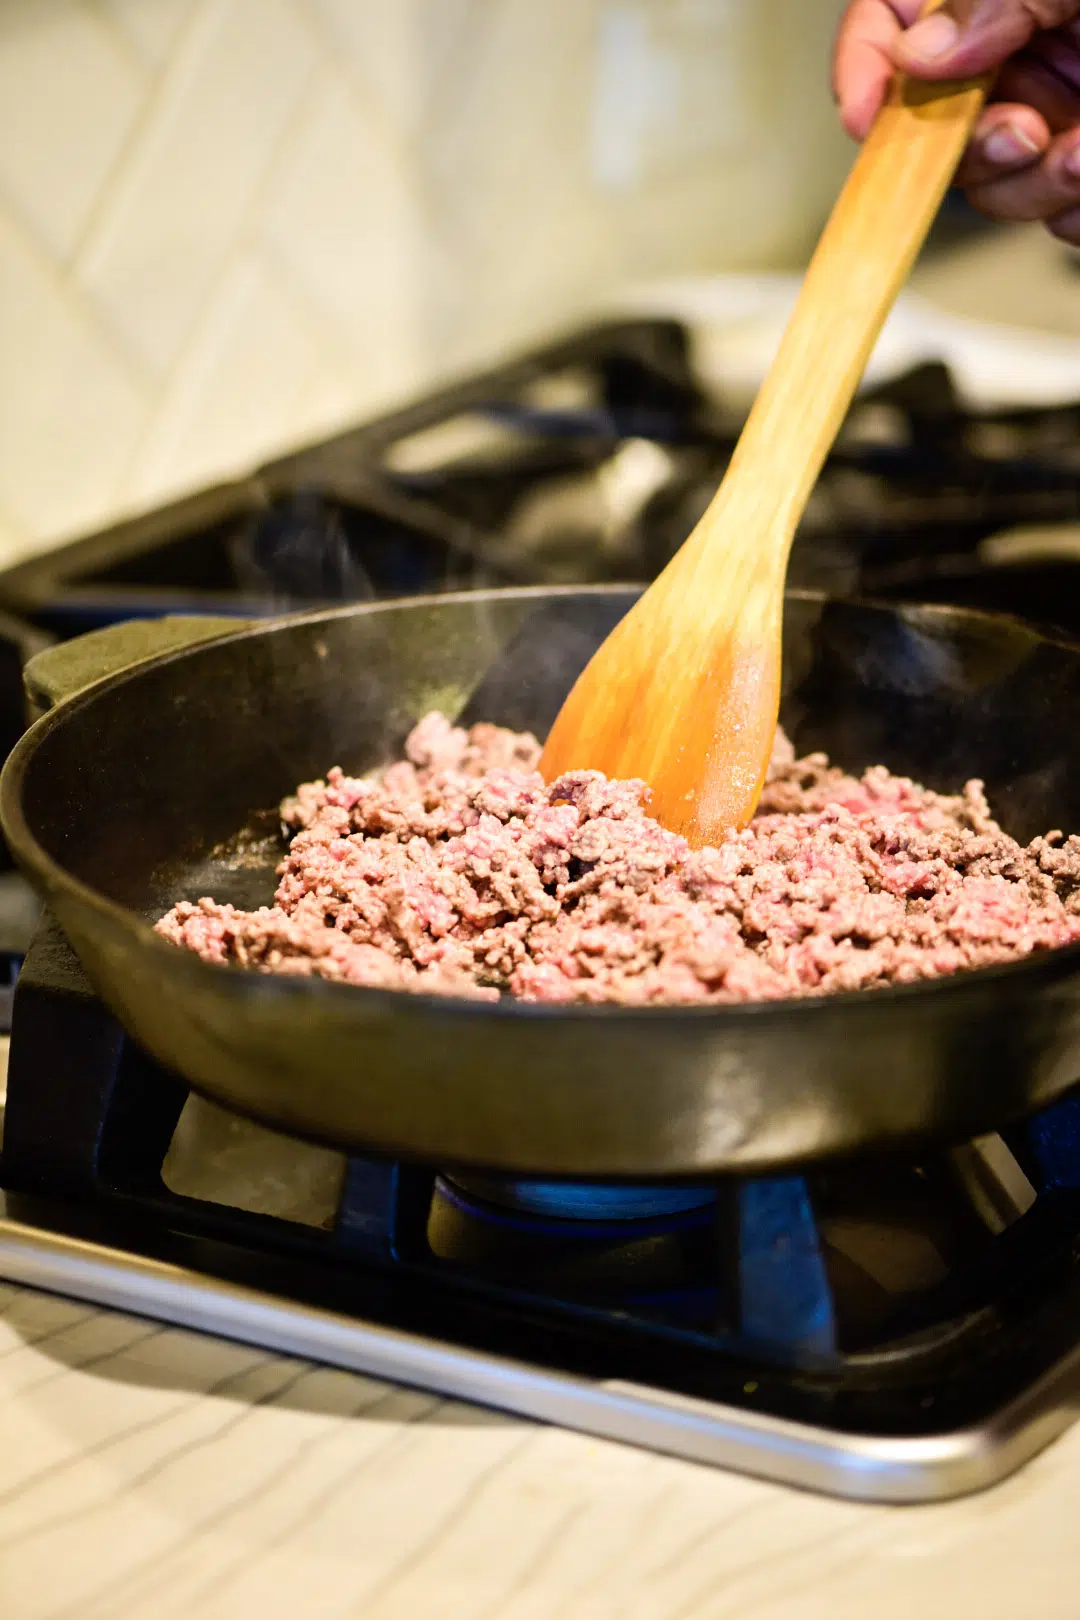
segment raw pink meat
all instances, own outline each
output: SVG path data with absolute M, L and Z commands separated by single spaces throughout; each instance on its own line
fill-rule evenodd
M 535 769 L 540 750 L 535 738 L 483 724 L 464 731 L 433 712 L 414 727 L 403 760 L 376 776 L 355 780 L 336 768 L 283 803 L 280 815 L 293 840 L 281 865 L 274 905 L 248 914 L 205 898 L 177 903 L 156 927 L 164 937 L 210 961 L 384 988 L 493 999 L 503 993 L 544 1002 L 724 1003 L 806 996 L 907 982 L 1006 961 L 1080 939 L 1080 839 L 1052 832 L 1023 848 L 996 825 L 978 780 L 945 797 L 875 765 L 855 780 L 818 753 L 799 760 L 780 732 L 759 811 L 748 829 L 697 852 L 647 816 L 645 786 L 575 771 L 547 787 Z

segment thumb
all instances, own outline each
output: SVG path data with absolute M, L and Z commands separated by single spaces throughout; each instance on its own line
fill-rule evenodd
M 1058 27 L 1075 17 L 1080 10 L 1077 0 L 946 0 L 945 4 L 920 20 L 899 37 L 893 53 L 897 66 L 919 78 L 938 80 L 974 76 L 995 70 L 1028 42 L 1037 31 Z

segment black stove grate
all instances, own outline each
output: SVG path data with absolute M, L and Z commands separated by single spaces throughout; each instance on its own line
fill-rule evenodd
M 503 584 L 641 581 L 655 576 L 696 522 L 724 473 L 741 425 L 741 412 L 702 386 L 693 370 L 691 333 L 675 321 L 639 320 L 597 325 L 221 487 L 0 573 L 0 603 L 59 635 L 70 635 L 127 617 L 175 612 L 255 614 L 364 598 Z M 823 472 L 793 550 L 791 584 L 841 593 L 938 600 L 1009 610 L 1072 634 L 1080 628 L 1080 406 L 975 412 L 964 408 L 945 366 L 929 363 L 859 397 Z M 1040 531 L 1019 550 L 987 543 L 1016 528 Z

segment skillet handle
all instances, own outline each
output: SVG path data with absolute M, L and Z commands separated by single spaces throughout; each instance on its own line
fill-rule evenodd
M 233 630 L 243 629 L 250 621 L 239 617 L 176 616 L 153 619 L 129 620 L 91 632 L 39 652 L 26 663 L 22 676 L 31 718 L 35 718 L 98 681 L 162 653 L 198 644 Z

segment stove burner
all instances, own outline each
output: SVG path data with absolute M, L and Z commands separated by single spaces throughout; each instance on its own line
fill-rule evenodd
M 638 1222 L 715 1206 L 716 1194 L 714 1187 L 639 1185 L 609 1185 L 457 1174 L 439 1180 L 448 1193 L 465 1194 L 474 1210 L 482 1210 L 484 1206 L 583 1223 Z
M 709 1330 L 719 1321 L 717 1193 L 715 1189 L 621 1188 L 456 1176 L 436 1178 L 425 1234 L 433 1257 L 458 1269 L 540 1295 L 586 1302 L 592 1306 Z

